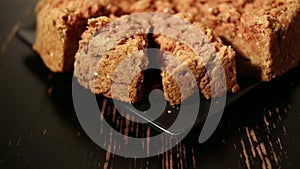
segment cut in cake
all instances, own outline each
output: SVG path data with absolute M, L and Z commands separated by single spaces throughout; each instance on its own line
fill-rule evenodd
M 223 95 L 225 91 L 236 92 L 238 89 L 235 67 L 234 52 L 230 47 L 224 45 L 220 39 L 214 37 L 209 29 L 204 27 L 198 23 L 194 23 L 196 30 L 203 33 L 195 35 L 196 40 L 207 39 L 207 44 L 194 44 L 199 49 L 205 49 L 201 55 L 197 55 L 187 46 L 169 37 L 162 35 L 155 35 L 151 37 L 144 35 L 135 35 L 133 38 L 122 41 L 106 53 L 102 51 L 110 39 L 101 39 L 100 35 L 105 36 L 105 31 L 100 33 L 95 33 L 111 21 L 106 17 L 100 17 L 95 19 L 90 19 L 88 30 L 84 32 L 80 45 L 79 50 L 76 55 L 75 70 L 75 76 L 77 76 L 79 83 L 89 89 L 98 94 L 103 94 L 108 97 L 124 101 L 135 102 L 139 101 L 143 97 L 144 85 L 143 83 L 144 75 L 142 70 L 146 69 L 148 65 L 148 61 L 147 57 L 154 57 L 152 56 L 145 56 L 145 50 L 148 46 L 147 41 L 153 38 L 156 45 L 160 47 L 160 50 L 170 52 L 173 58 L 176 57 L 183 61 L 192 72 L 196 79 L 196 85 L 192 86 L 189 81 L 181 81 L 187 93 L 180 94 L 177 84 L 170 73 L 174 69 L 180 74 L 184 73 L 184 69 L 181 69 L 181 64 L 175 64 L 175 59 L 168 59 L 160 54 L 159 59 L 162 63 L 162 82 L 166 100 L 172 105 L 180 104 L 182 99 L 184 100 L 195 92 L 194 88 L 199 88 L 205 98 L 209 98 Z M 213 67 L 212 72 L 217 71 L 224 68 L 226 78 L 215 77 L 216 83 L 227 83 L 227 87 L 223 90 L 217 87 L 213 94 L 211 91 L 211 86 L 209 76 L 205 66 L 209 65 L 213 66 L 218 59 L 222 63 L 221 67 Z M 165 22 L 161 25 L 169 24 L 163 20 L 154 19 L 150 17 L 145 19 L 145 24 L 149 23 L 148 29 L 150 29 L 150 23 L 154 30 L 162 28 L 155 28 L 160 22 Z M 134 54 L 134 62 L 129 62 L 120 69 L 123 73 L 115 71 L 122 61 L 127 59 L 132 54 Z M 133 30 L 134 24 L 126 24 L 125 20 L 122 28 L 124 32 Z M 112 96 L 112 83 L 119 85 L 116 91 L 117 95 Z M 134 72 L 139 72 L 130 83 L 123 83 L 131 80 L 128 76 Z M 206 49 L 216 51 L 216 57 L 209 55 L 210 53 L 205 52 Z M 116 34 L 120 33 L 117 29 L 114 33 L 109 33 L 109 37 L 113 39 Z M 115 28 L 121 25 L 118 22 L 110 24 Z M 128 67 L 135 70 L 131 72 L 125 72 Z M 129 92 L 130 100 L 126 99 L 126 92 Z M 100 58 L 100 64 L 95 63 L 95 59 Z M 115 75 L 118 79 L 122 83 L 115 81 Z M 209 60 L 204 64 L 201 59 Z M 118 72 L 119 74 L 125 73 L 124 76 L 118 76 Z M 129 89 L 121 86 L 129 86 Z M 124 15 L 121 19 L 126 20 Z M 150 30 L 145 30 L 141 32 L 147 32 Z M 110 26 L 107 30 L 112 30 Z M 186 24 L 190 24 L 188 21 Z

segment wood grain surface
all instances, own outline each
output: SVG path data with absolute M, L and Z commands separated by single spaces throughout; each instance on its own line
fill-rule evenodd
M 251 169 L 256 168 L 268 169 L 273 168 L 300 168 L 300 150 L 298 146 L 300 139 L 299 133 L 300 127 L 300 68 L 298 67 L 285 75 L 276 79 L 271 82 L 260 85 L 226 108 L 222 120 L 213 136 L 202 145 L 197 142 L 201 127 L 192 130 L 186 138 L 173 148 L 160 155 L 147 158 L 129 158 L 117 156 L 98 147 L 84 132 L 77 119 L 73 106 L 71 90 L 71 74 L 53 74 L 46 68 L 36 54 L 15 36 L 16 32 L 22 27 L 34 22 L 34 8 L 36 0 L 13 0 L 9 1 L 1 1 L 0 38 L 0 75 L 1 79 L 0 96 L 0 168 L 6 169 L 23 168 L 57 168 L 61 169 L 90 168 L 118 169 L 137 168 L 159 168 L 166 169 L 177 168 L 182 169 L 189 168 L 226 168 L 230 169 L 243 168 Z M 126 118 L 118 116 L 116 107 L 103 97 L 100 111 L 105 115 L 105 119 L 111 122 L 116 130 L 122 133 L 139 137 L 146 137 L 156 133 L 155 131 L 144 124 L 130 122 L 130 114 Z M 118 141 L 111 137 L 106 139 L 112 152 L 118 151 Z M 136 146 L 146 152 L 151 150 L 150 145 L 146 142 Z M 167 148 L 171 142 L 163 138 L 164 142 L 161 146 Z

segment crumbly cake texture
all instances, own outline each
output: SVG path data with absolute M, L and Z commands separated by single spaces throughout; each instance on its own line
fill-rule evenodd
M 300 24 L 299 18 L 300 0 L 238 0 L 234 1 L 222 0 L 125 0 L 116 0 L 112 1 L 100 0 L 40 0 L 36 8 L 37 14 L 37 35 L 34 47 L 35 51 L 40 54 L 47 67 L 54 72 L 72 71 L 74 59 L 74 55 L 78 47 L 78 41 L 80 38 L 80 34 L 84 31 L 88 18 L 104 15 L 108 16 L 111 14 L 119 16 L 123 14 L 128 14 L 136 12 L 153 11 L 159 12 L 176 13 L 180 12 L 191 16 L 193 20 L 201 22 L 211 28 L 215 34 L 225 39 L 237 52 L 237 60 L 238 74 L 242 76 L 252 76 L 260 79 L 264 81 L 268 81 L 275 77 L 284 73 L 297 65 L 300 57 L 298 53 L 299 39 L 300 32 L 298 28 Z
M 155 37 L 155 41 L 159 46 L 162 51 L 168 51 L 163 53 L 159 56 L 163 66 L 163 70 L 161 74 L 165 98 L 169 101 L 170 105 L 174 105 L 179 104 L 194 93 L 197 87 L 202 94 L 207 99 L 224 95 L 227 91 L 233 93 L 239 91 L 236 76 L 235 53 L 231 47 L 223 44 L 220 38 L 216 38 L 212 33 L 212 31 L 196 21 L 193 24 L 199 31 L 204 33 L 201 35 L 193 34 L 193 37 L 188 37 L 197 39 L 196 43 L 202 42 L 202 44 L 191 44 L 202 51 L 198 54 L 197 54 L 185 44 L 165 35 L 158 35 Z M 187 76 L 192 76 L 186 72 L 187 67 L 191 72 L 196 81 L 196 84 L 191 83 L 191 81 L 186 81 Z M 215 74 L 211 73 L 220 71 L 223 69 L 226 77 L 224 78 L 220 77 L 220 74 Z M 212 91 L 212 82 L 209 75 L 213 75 L 214 77 L 215 88 Z M 183 37 L 182 31 L 178 31 L 178 37 Z M 168 24 L 168 20 L 164 20 L 164 24 Z M 180 14 L 176 17 L 186 17 Z M 181 91 L 179 86 L 185 90 L 185 92 Z M 177 25 L 179 24 L 173 23 L 169 25 Z M 192 20 L 186 18 L 187 22 Z M 217 57 L 213 57 L 214 54 Z
M 142 70 L 145 69 L 148 63 L 148 59 L 145 55 L 145 50 L 147 46 L 147 40 L 146 35 L 135 35 L 121 40 L 112 48 L 107 51 L 104 50 L 104 46 L 108 44 L 111 38 L 115 36 L 110 30 L 120 26 L 118 23 L 110 24 L 108 29 L 101 32 L 101 37 L 97 32 L 107 24 L 111 22 L 111 19 L 104 17 L 100 17 L 95 19 L 91 19 L 88 21 L 89 25 L 87 30 L 83 34 L 80 43 L 79 49 L 76 55 L 75 68 L 74 74 L 77 78 L 79 83 L 93 92 L 97 94 L 102 94 L 107 97 L 127 102 L 137 102 L 143 97 L 143 82 L 144 78 Z M 133 25 L 123 25 L 123 33 L 130 31 Z M 130 80 L 128 75 L 133 75 L 135 76 Z M 114 85 L 114 92 L 112 97 L 112 85 Z M 108 31 L 107 36 L 103 35 Z M 135 59 L 127 59 L 130 57 Z
M 172 14 L 183 13 L 191 18 L 192 22 L 200 22 L 213 30 L 214 34 L 223 39 L 226 44 L 230 44 L 237 52 L 236 61 L 237 65 L 238 75 L 243 76 L 252 76 L 260 79 L 263 81 L 269 81 L 275 77 L 281 75 L 298 64 L 300 56 L 298 52 L 300 32 L 300 20 L 299 16 L 300 4 L 300 0 L 239 0 L 235 1 L 221 0 L 156 0 L 117 0 L 113 1 L 99 0 L 40 0 L 36 8 L 37 16 L 37 31 L 35 43 L 33 47 L 36 52 L 39 53 L 46 66 L 53 72 L 65 72 L 73 70 L 74 56 L 79 46 L 78 42 L 82 33 L 86 28 L 88 19 L 100 16 L 107 16 L 111 17 L 138 12 L 163 12 Z M 193 55 L 185 46 L 168 37 L 158 36 L 155 41 L 172 53 L 178 50 L 184 50 L 185 54 L 176 56 L 180 58 L 186 55 Z M 221 58 L 228 58 L 222 61 L 223 65 L 232 65 L 232 61 L 229 56 L 234 56 L 234 53 L 230 47 L 216 47 Z M 215 93 L 203 92 L 209 89 L 209 77 L 199 68 L 198 72 L 205 75 L 200 82 L 200 87 L 202 94 L 207 98 Z M 142 36 L 138 36 L 127 39 L 125 44 L 121 44 L 119 50 L 127 51 L 126 46 L 127 43 L 134 46 L 146 39 Z M 83 75 L 79 80 L 83 86 L 91 88 L 85 77 L 91 78 L 91 71 L 89 75 Z M 95 88 L 94 92 L 105 93 L 110 97 L 109 90 L 105 92 Z M 89 30 L 83 34 L 92 34 L 92 30 L 94 26 L 90 26 Z M 177 103 L 178 94 L 174 94 L 173 102 Z M 175 49 L 168 49 L 165 43 L 177 48 Z M 230 85 L 231 74 L 225 79 Z M 175 84 L 172 91 L 178 91 Z M 165 97 L 171 102 L 171 95 Z M 130 100 L 138 100 L 133 95 Z M 236 91 L 237 87 L 233 86 L 231 90 Z M 80 43 L 85 43 L 86 38 L 84 38 Z M 162 73 L 162 77 L 167 77 L 167 74 Z M 86 73 L 88 69 L 81 67 Z M 142 45 L 139 49 L 143 48 L 148 45 Z M 94 77 L 98 72 L 93 72 Z M 99 21 L 105 23 L 105 19 Z M 168 61 L 166 65 L 172 65 Z M 138 87 L 138 85 L 133 84 L 132 86 Z
M 174 14 L 175 12 L 174 7 L 175 7 L 173 2 L 168 0 L 135 0 L 129 7 L 128 5 L 128 9 L 126 12 L 130 13 L 145 12 L 156 12 Z
M 237 60 L 238 74 L 241 76 L 252 76 L 260 79 L 263 81 L 269 81 L 275 77 L 281 75 L 290 69 L 298 65 L 300 56 L 299 52 L 300 36 L 300 0 L 244 0 L 238 1 L 216 0 L 200 0 L 198 4 L 193 1 L 186 1 L 174 0 L 176 3 L 176 10 L 184 12 L 192 16 L 194 20 L 198 21 L 206 25 L 213 30 L 216 35 L 225 39 L 227 43 L 231 44 L 237 52 Z
M 179 12 L 189 16 L 195 21 L 200 22 L 212 29 L 215 35 L 222 38 L 236 50 L 238 56 L 236 57 L 237 65 L 238 75 L 246 77 L 252 76 L 263 81 L 269 81 L 278 76 L 283 74 L 292 68 L 298 65 L 300 58 L 299 50 L 300 38 L 300 0 L 237 0 L 233 1 L 223 0 L 166 0 L 165 3 L 159 2 L 166 5 L 160 5 L 162 12 L 175 13 Z M 155 4 L 155 1 L 140 0 L 135 3 L 137 6 L 134 11 L 153 11 L 151 4 Z

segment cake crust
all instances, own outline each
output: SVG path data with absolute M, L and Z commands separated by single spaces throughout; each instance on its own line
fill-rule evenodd
M 78 42 L 81 38 L 81 35 L 86 28 L 88 19 L 91 18 L 101 16 L 117 15 L 121 13 L 119 8 L 105 1 L 93 0 L 42 0 L 37 4 L 36 11 L 37 15 L 36 34 L 35 42 L 33 48 L 41 57 L 45 65 L 53 72 L 73 72 L 74 58 L 75 54 L 78 49 Z

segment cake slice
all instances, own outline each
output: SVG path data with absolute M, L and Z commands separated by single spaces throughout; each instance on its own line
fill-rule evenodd
M 129 24 L 127 25 L 121 22 L 126 21 L 126 16 L 122 16 L 119 22 L 115 22 L 105 27 L 112 20 L 106 17 L 100 17 L 88 20 L 88 29 L 83 33 L 78 52 L 77 52 L 76 57 L 74 74 L 77 78 L 79 83 L 93 92 L 97 94 L 102 94 L 107 97 L 127 102 L 138 102 L 142 98 L 144 90 L 143 89 L 143 82 L 144 78 L 142 70 L 146 69 L 148 62 L 145 52 L 147 45 L 147 36 L 142 34 L 141 35 L 133 33 L 135 35 L 128 37 L 124 37 L 124 39 L 118 39 L 116 44 L 112 42 L 120 35 L 122 36 L 138 29 L 140 23 Z
M 155 20 L 161 24 L 163 29 L 166 24 L 170 29 L 166 31 L 176 31 L 175 35 L 180 39 L 175 39 L 166 35 L 156 35 L 155 40 L 161 51 L 167 51 L 162 53 L 160 57 L 163 66 L 161 75 L 165 98 L 169 101 L 170 105 L 174 105 L 179 104 L 194 93 L 198 87 L 199 90 L 206 99 L 221 96 L 225 94 L 225 92 L 237 92 L 239 88 L 236 77 L 235 53 L 233 49 L 229 46 L 224 45 L 221 40 L 213 35 L 211 30 L 205 27 L 201 24 L 197 22 L 187 23 L 186 27 L 182 22 L 176 23 L 177 19 L 165 19 L 160 21 Z M 192 83 L 189 81 L 185 80 L 187 76 L 194 76 L 196 83 Z M 177 14 L 177 17 L 184 18 L 188 21 L 192 20 L 183 14 Z M 192 48 L 179 40 L 186 40 L 193 43 L 191 44 Z M 190 27 L 191 23 L 197 29 L 195 33 Z M 215 73 L 221 71 L 224 70 L 224 78 L 221 74 Z M 189 32 L 189 36 L 183 37 L 186 35 L 182 32 Z M 186 92 L 181 92 L 179 86 L 181 86 Z M 191 75 L 187 73 L 187 68 L 193 74 Z M 199 53 L 195 53 L 194 49 L 198 49 Z M 213 75 L 214 81 L 210 81 Z M 153 29 L 161 29 L 161 27 L 157 28 Z M 216 86 L 212 89 L 212 85 Z

